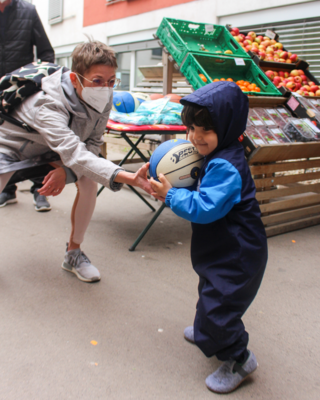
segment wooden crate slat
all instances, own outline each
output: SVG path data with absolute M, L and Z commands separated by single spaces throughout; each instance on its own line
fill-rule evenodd
M 307 173 L 291 175 L 287 175 L 278 177 L 265 178 L 259 179 L 254 179 L 254 181 L 256 188 L 271 187 L 271 186 L 280 185 L 284 185 L 288 183 L 292 183 L 311 180 L 320 179 L 320 172 L 310 172 L 312 173 Z
M 269 145 L 263 145 L 254 150 L 248 160 L 249 166 L 257 163 L 267 163 L 279 161 L 290 160 L 294 160 L 303 158 L 307 158 L 320 157 L 320 142 L 310 142 L 308 143 L 293 143 Z
M 303 169 L 315 168 L 319 168 L 320 166 L 320 159 L 316 159 L 312 160 L 304 160 L 293 162 L 285 162 L 272 164 L 262 165 L 256 165 L 250 166 L 251 174 L 254 175 L 270 173 L 285 171 L 289 171 Z
M 314 206 L 308 207 L 295 210 L 287 211 L 275 214 L 262 217 L 262 221 L 264 225 L 271 225 L 283 223 L 285 222 L 297 220 L 303 218 L 309 217 L 318 214 L 320 214 L 320 205 L 316 205 Z
M 289 222 L 273 226 L 267 227 L 265 228 L 266 230 L 267 237 L 271 237 L 280 234 L 304 228 L 315 225 L 320 224 L 320 216 L 311 216 L 313 217 L 302 218 L 304 219 Z
M 267 191 L 257 192 L 256 194 L 256 198 L 258 201 L 267 200 L 298 194 L 311 192 L 316 192 L 316 193 L 320 191 L 320 183 L 318 184 L 300 185 L 292 187 L 280 189 L 276 189 Z
M 278 106 L 284 104 L 287 100 L 287 98 L 283 97 L 277 97 L 269 96 L 271 97 L 263 96 L 256 97 L 254 96 L 248 96 L 249 102 L 249 107 L 273 107 Z
M 276 201 L 265 204 L 261 204 L 260 207 L 261 213 L 282 211 L 283 210 L 288 210 L 292 209 L 299 208 L 310 205 L 320 204 L 320 195 L 319 195 L 313 194 L 315 195 L 303 196 L 297 197 L 293 199 Z

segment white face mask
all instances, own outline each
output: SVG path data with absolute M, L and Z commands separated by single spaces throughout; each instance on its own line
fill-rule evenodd
M 83 87 L 83 86 L 77 74 L 76 75 L 82 87 L 82 97 L 85 102 L 96 110 L 100 113 L 102 113 L 109 102 L 112 96 L 113 92 L 113 88 L 109 87 Z

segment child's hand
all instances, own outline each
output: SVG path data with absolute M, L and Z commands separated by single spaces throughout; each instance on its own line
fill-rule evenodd
M 172 186 L 163 174 L 159 174 L 159 178 L 160 182 L 157 181 L 152 178 L 151 177 L 150 182 L 152 189 L 154 190 L 154 194 L 153 192 L 152 195 L 162 201 L 164 201 L 168 192 L 172 187 Z

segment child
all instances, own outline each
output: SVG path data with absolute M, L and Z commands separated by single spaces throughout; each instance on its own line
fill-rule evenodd
M 193 326 L 187 327 L 184 332 L 185 339 L 197 345 L 207 357 L 216 355 L 223 363 L 217 371 L 207 377 L 206 384 L 211 391 L 219 393 L 228 393 L 236 389 L 245 378 L 257 368 L 257 361 L 252 351 L 247 350 L 248 336 L 241 318 L 255 297 L 261 282 L 267 262 L 267 243 L 265 231 L 261 220 L 259 206 L 255 198 L 255 187 L 238 137 L 245 131 L 248 112 L 248 99 L 233 82 L 217 82 L 208 85 L 183 98 L 181 102 L 184 106 L 182 117 L 191 142 L 206 159 L 201 169 L 197 186 L 194 190 L 173 188 L 164 176 L 160 174 L 158 182 L 152 179 L 151 184 L 156 197 L 165 199 L 165 203 L 178 215 L 192 222 L 191 258 L 194 269 L 199 276 L 199 297 Z

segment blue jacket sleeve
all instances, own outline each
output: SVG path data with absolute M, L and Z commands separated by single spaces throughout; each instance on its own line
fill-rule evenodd
M 192 222 L 202 224 L 207 224 L 224 217 L 233 207 L 233 206 L 241 201 L 242 179 L 237 169 L 232 164 L 225 160 L 221 159 L 213 159 L 208 165 L 200 185 L 199 191 L 190 191 L 186 189 L 180 189 L 174 188 L 170 189 L 165 199 L 166 205 L 170 207 L 174 213 L 183 218 Z

